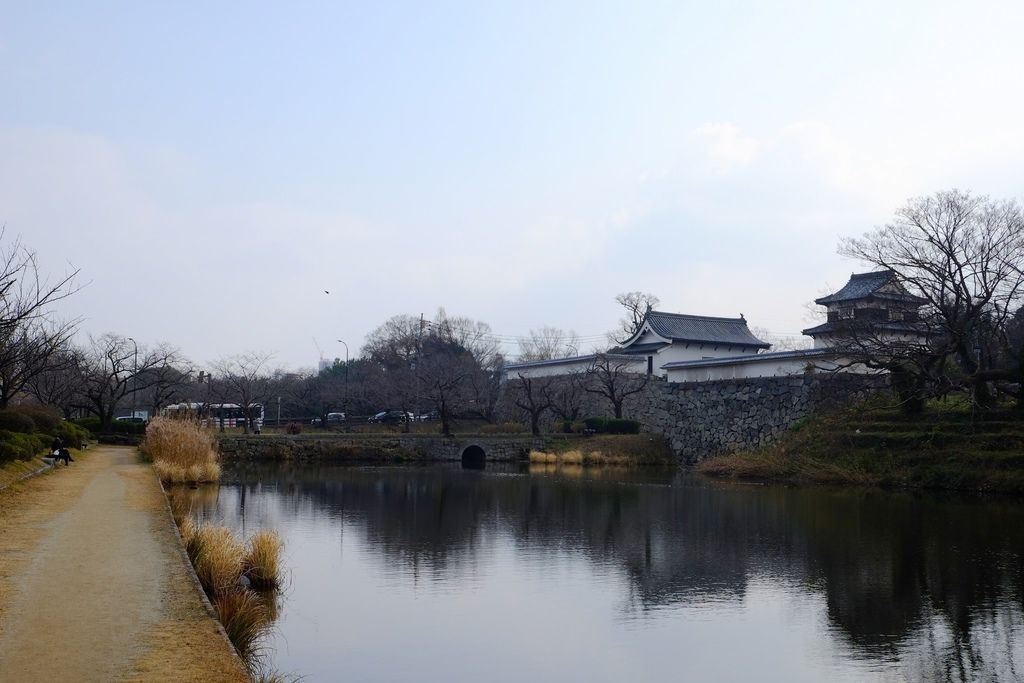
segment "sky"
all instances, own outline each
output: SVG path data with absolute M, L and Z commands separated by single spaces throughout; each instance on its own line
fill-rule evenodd
M 81 290 L 58 306 L 58 315 L 81 318 L 80 339 L 109 332 L 178 346 L 198 367 L 243 351 L 273 352 L 273 364 L 294 369 L 316 366 L 319 345 L 327 358 L 358 354 L 367 333 L 392 315 L 447 313 L 487 321 L 515 355 L 515 338 L 546 325 L 575 330 L 588 346 L 617 324 L 616 293 L 638 290 L 657 294 L 664 311 L 746 317 L 750 324 L 786 338 L 809 326 L 806 303 L 865 267 L 835 253 L 839 241 L 883 225 L 908 198 L 955 187 L 999 198 L 1020 198 L 1024 171 L 1023 2 L 563 2 L 29 3 L 0 1 L 0 216 L 6 246 L 18 235 L 52 277 L 78 268 Z

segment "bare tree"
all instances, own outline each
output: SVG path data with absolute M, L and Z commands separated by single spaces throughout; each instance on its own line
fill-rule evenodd
M 587 377 L 586 373 L 580 372 L 570 372 L 560 376 L 552 391 L 552 410 L 560 419 L 572 422 L 579 419 L 582 408 L 582 402 L 585 382 Z
M 85 363 L 83 350 L 68 344 L 65 348 L 50 356 L 44 370 L 30 378 L 25 387 L 29 394 L 42 404 L 59 408 L 66 419 L 70 419 L 75 416 L 77 406 L 81 404 L 83 369 Z
M 73 270 L 52 280 L 40 273 L 36 253 L 22 244 L 19 237 L 0 254 L 0 408 L 7 406 L 11 399 L 25 388 L 28 382 L 46 370 L 51 360 L 67 343 L 77 325 L 77 321 L 57 321 L 51 306 L 78 291 L 73 282 L 79 271 Z M 6 232 L 0 228 L 0 241 Z
M 553 405 L 553 379 L 549 377 L 538 377 L 532 378 L 519 373 L 518 382 L 514 385 L 513 402 L 528 415 L 532 435 L 540 436 L 540 421 L 544 413 L 551 409 Z
M 599 354 L 588 373 L 588 381 L 584 388 L 586 392 L 602 395 L 609 400 L 613 408 L 614 417 L 623 418 L 623 406 L 625 399 L 644 390 L 650 378 L 646 373 L 637 373 L 631 369 L 635 364 L 635 359 L 618 357 L 610 354 Z
M 175 349 L 161 347 L 156 350 L 157 355 L 164 358 L 166 362 L 151 367 L 140 373 L 140 381 L 147 387 L 141 398 L 150 409 L 150 415 L 157 416 L 162 408 L 183 398 L 186 391 L 192 387 L 192 368 L 190 363 L 179 355 Z
M 424 399 L 434 406 L 440 417 L 442 434 L 450 436 L 452 419 L 457 413 L 467 410 L 471 394 L 469 390 L 471 378 L 480 371 L 479 365 L 471 353 L 459 345 L 438 337 L 429 337 L 424 340 L 424 347 L 415 367 L 415 377 Z
M 638 291 L 621 293 L 615 297 L 616 302 L 626 310 L 626 316 L 620 320 L 620 327 L 609 335 L 615 343 L 623 343 L 638 332 L 643 323 L 647 313 L 660 303 L 659 298 L 652 294 Z
M 580 343 L 578 335 L 572 330 L 568 331 L 550 326 L 545 326 L 538 330 L 531 329 L 527 338 L 520 339 L 518 343 L 520 351 L 519 362 L 546 360 L 574 355 L 578 355 Z
M 52 315 L 51 306 L 78 291 L 74 281 L 79 272 L 76 268 L 52 280 L 40 274 L 37 256 L 34 251 L 24 246 L 19 237 L 5 250 L 0 253 L 0 335 L 9 335 L 18 327 L 30 322 L 49 319 Z M 5 237 L 5 230 L 0 229 L 0 241 Z
M 266 402 L 271 379 L 268 365 L 272 354 L 251 351 L 222 359 L 213 364 L 215 379 L 220 388 L 219 395 L 239 405 L 245 416 L 244 430 L 247 435 L 255 419 L 255 407 Z
M 83 408 L 99 418 L 101 429 L 109 429 L 117 409 L 125 397 L 150 388 L 156 380 L 150 371 L 160 366 L 175 364 L 179 352 L 171 346 L 161 346 L 150 351 L 134 345 L 129 338 L 111 334 L 105 334 L 98 338 L 90 338 L 90 345 L 86 350 L 78 367 L 81 373 L 79 381 L 81 387 L 80 396 Z
M 909 293 L 925 301 L 920 320 L 927 329 L 928 345 L 927 358 L 953 357 L 980 404 L 990 403 L 989 380 L 1013 377 L 1014 370 L 992 366 L 992 356 L 983 353 L 985 336 L 1005 330 L 1010 317 L 1019 308 L 1024 289 L 1024 213 L 1015 201 L 998 201 L 952 189 L 909 201 L 889 224 L 859 238 L 844 240 L 840 253 L 896 273 Z M 873 353 L 884 362 L 889 355 L 904 361 L 906 354 L 902 341 L 890 335 L 889 344 L 882 338 Z
M 26 388 L 27 384 L 50 367 L 59 353 L 66 348 L 74 328 L 73 324 L 52 322 L 44 320 L 24 320 L 0 335 L 0 408 L 5 408 L 14 397 Z
M 444 308 L 439 308 L 434 320 L 430 323 L 429 327 L 432 333 L 447 341 L 463 348 L 473 356 L 481 368 L 488 370 L 493 370 L 500 360 L 500 345 L 489 324 L 466 317 L 456 317 L 448 316 Z

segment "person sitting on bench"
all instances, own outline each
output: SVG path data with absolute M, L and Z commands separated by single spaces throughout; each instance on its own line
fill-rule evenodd
M 55 460 L 63 460 L 65 465 L 68 465 L 75 460 L 71 456 L 67 448 L 65 448 L 62 440 L 58 435 L 54 440 L 51 446 L 51 455 Z
M 63 460 L 65 465 L 69 465 L 70 463 L 75 461 L 71 456 L 69 450 L 65 448 L 60 448 L 54 455 L 54 461 Z

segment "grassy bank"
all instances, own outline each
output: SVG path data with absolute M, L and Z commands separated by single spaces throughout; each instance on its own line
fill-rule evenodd
M 550 439 L 546 451 L 532 451 L 529 456 L 530 463 L 534 465 L 591 466 L 609 465 L 620 466 L 646 466 L 675 464 L 675 459 L 666 441 L 661 437 L 648 434 L 631 434 L 627 435 L 597 435 L 583 439 Z
M 283 542 L 275 532 L 264 530 L 258 531 L 245 542 L 239 540 L 227 527 L 209 524 L 196 525 L 191 515 L 191 500 L 188 492 L 176 487 L 168 490 L 172 512 L 187 554 L 198 578 L 229 638 L 257 681 L 265 679 L 260 674 L 264 664 L 260 644 L 276 617 L 277 598 L 283 579 L 281 560 Z
M 944 405 L 934 406 L 922 416 L 906 417 L 894 408 L 878 404 L 860 406 L 840 413 L 812 419 L 787 433 L 777 444 L 763 449 L 712 458 L 699 464 L 698 471 L 717 477 L 794 482 L 1012 492 L 1024 493 L 1024 415 L 1008 410 L 977 412 Z

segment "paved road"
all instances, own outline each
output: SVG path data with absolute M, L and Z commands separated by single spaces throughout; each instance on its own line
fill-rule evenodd
M 152 468 L 137 462 L 134 448 L 96 447 L 70 466 L 28 481 L 0 494 L 0 681 L 245 681 L 241 666 L 222 639 L 189 578 Z

